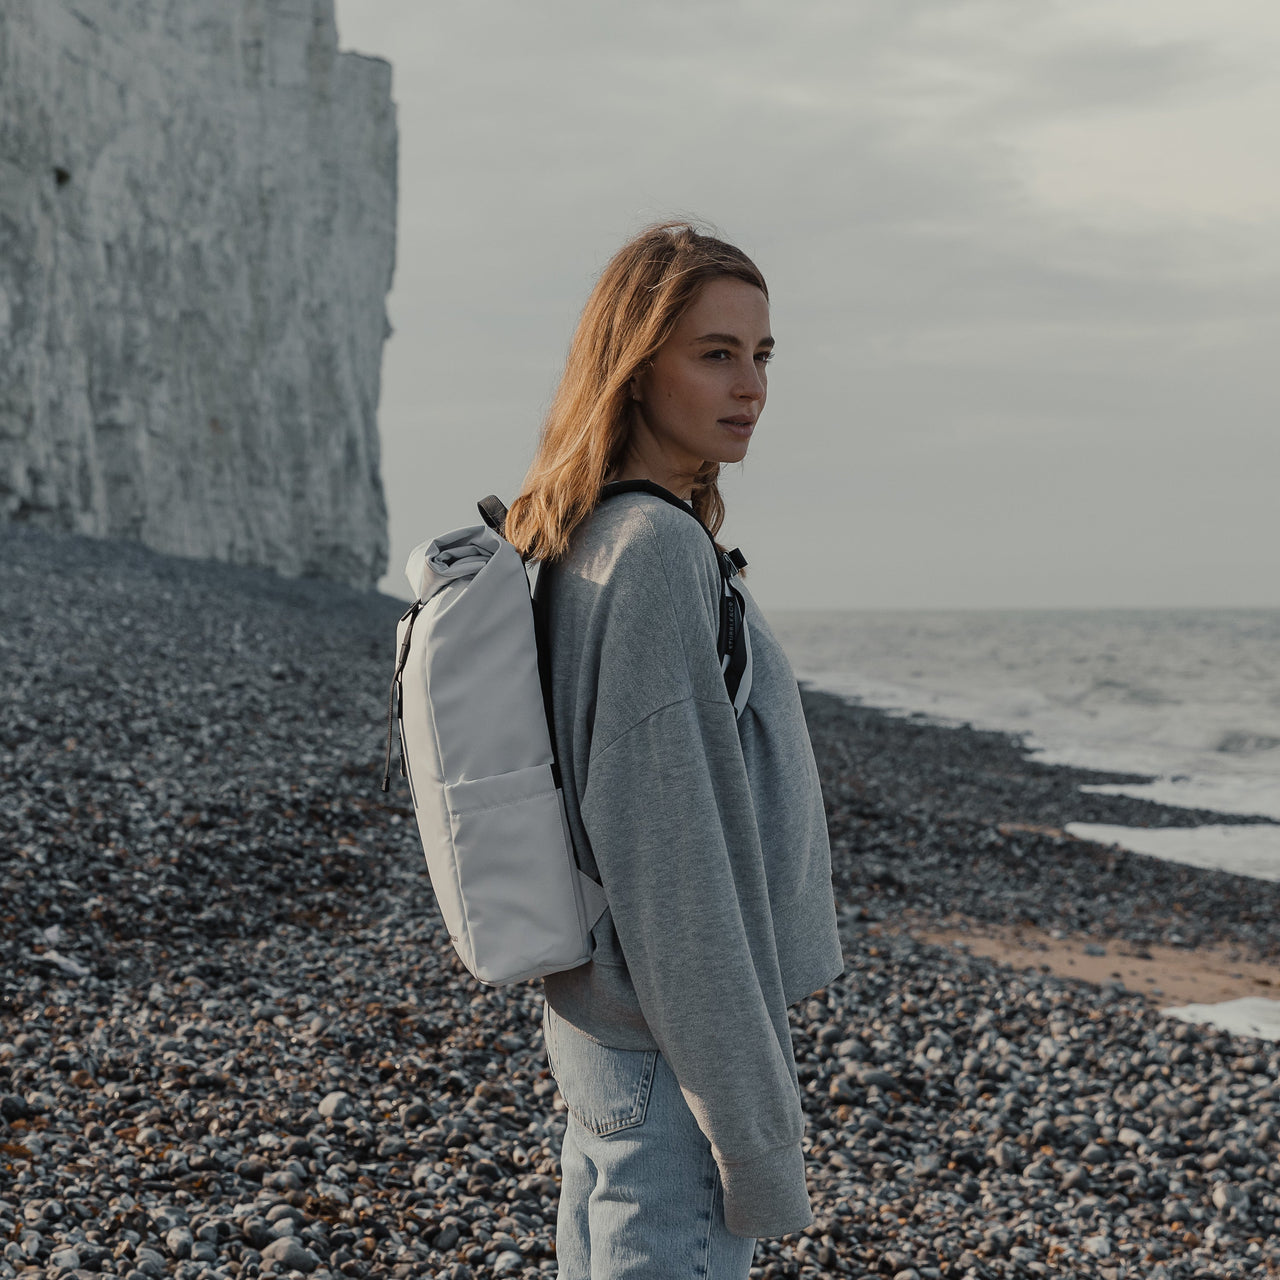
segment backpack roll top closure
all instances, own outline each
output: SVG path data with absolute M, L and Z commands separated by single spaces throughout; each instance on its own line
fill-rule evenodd
M 490 559 L 501 551 L 502 539 L 484 526 L 470 526 L 441 536 L 416 548 L 411 552 L 406 565 L 406 576 L 419 602 L 424 603 L 453 581 L 475 577 Z
M 427 682 L 424 692 L 439 724 L 439 780 L 446 785 L 489 777 L 538 764 L 551 764 L 552 754 L 542 700 L 528 578 L 519 555 L 512 546 L 487 530 L 483 531 L 497 546 L 476 572 L 436 585 L 417 623 L 426 643 L 413 645 Z
M 433 888 L 454 945 L 465 966 L 480 980 L 495 985 L 583 964 L 590 956 L 590 929 L 582 904 L 581 877 L 567 838 L 539 678 L 533 612 L 524 565 L 515 548 L 486 527 L 476 526 L 445 535 L 415 551 L 405 569 L 421 603 L 400 677 L 401 734 L 417 820 Z M 576 908 L 579 928 L 566 930 L 566 903 L 571 918 Z

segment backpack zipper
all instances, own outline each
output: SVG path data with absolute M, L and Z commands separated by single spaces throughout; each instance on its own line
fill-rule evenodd
M 386 793 L 390 788 L 392 740 L 396 723 L 402 721 L 403 702 L 402 677 L 409 653 L 413 624 L 424 603 L 417 599 L 398 621 L 408 623 L 391 682 L 389 695 L 386 750 L 384 766 L 384 777 L 380 789 Z M 407 778 L 403 733 L 403 728 L 401 723 L 399 759 L 400 775 Z

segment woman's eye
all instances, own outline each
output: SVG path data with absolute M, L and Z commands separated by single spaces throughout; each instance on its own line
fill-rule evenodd
M 766 352 L 761 352 L 756 354 L 756 360 L 762 363 L 768 363 L 772 361 L 774 357 L 774 351 L 768 351 Z
M 718 349 L 706 353 L 706 358 L 711 359 L 718 360 L 731 358 L 731 353 L 723 349 Z

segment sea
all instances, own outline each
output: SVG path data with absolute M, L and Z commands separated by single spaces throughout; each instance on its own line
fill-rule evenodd
M 1018 733 L 1039 760 L 1142 775 L 1151 781 L 1094 786 L 1088 790 L 1137 796 L 1172 805 L 1271 818 L 1276 825 L 1209 825 L 1175 830 L 1072 824 L 1071 833 L 1168 859 L 1268 879 L 1280 879 L 1280 609 L 865 611 L 790 611 L 771 613 L 768 618 L 802 682 L 895 713 Z
M 1269 880 L 1280 880 L 1280 609 L 881 611 L 778 611 L 768 617 L 801 682 L 889 712 L 1016 733 L 1040 761 L 1143 776 L 1143 781 L 1085 786 L 1085 790 L 1143 797 L 1165 804 L 1273 819 L 1258 825 L 1212 823 L 1185 828 L 1161 829 L 1070 823 L 1068 833 L 1162 858 Z M 1210 1022 L 1234 1034 L 1280 1040 L 1280 1002 L 1254 996 L 1218 1004 L 1169 1007 L 1162 1013 L 1191 1022 Z

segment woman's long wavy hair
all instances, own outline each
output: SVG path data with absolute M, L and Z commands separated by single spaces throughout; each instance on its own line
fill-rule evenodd
M 682 221 L 653 224 L 622 247 L 605 267 L 584 308 L 570 346 L 565 369 L 543 426 L 539 445 L 520 494 L 511 505 L 504 533 L 526 560 L 553 560 L 565 554 L 573 531 L 595 509 L 601 488 L 627 455 L 633 421 L 629 382 L 665 342 L 702 287 L 710 280 L 728 276 L 756 286 L 768 297 L 766 282 L 757 267 L 741 250 Z M 723 522 L 724 508 L 718 485 L 720 464 L 708 461 L 695 476 L 691 500 L 695 513 L 715 535 Z

